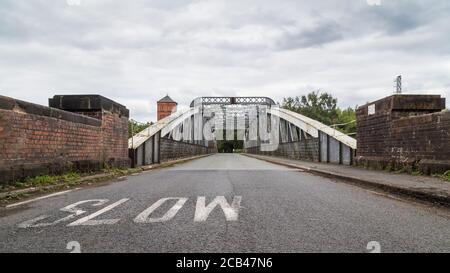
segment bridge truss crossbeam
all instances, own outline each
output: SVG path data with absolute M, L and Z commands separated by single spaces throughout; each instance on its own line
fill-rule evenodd
M 276 103 L 271 99 L 267 97 L 201 97 L 193 100 L 190 105 L 191 108 L 197 105 L 204 105 L 202 106 L 211 105 L 233 105 L 237 104 L 242 105 L 266 105 L 270 107 Z

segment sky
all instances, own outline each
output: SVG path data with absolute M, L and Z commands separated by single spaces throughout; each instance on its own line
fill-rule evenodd
M 187 108 L 193 98 L 203 96 L 268 96 L 280 103 L 284 97 L 303 95 L 315 90 L 328 92 L 338 98 L 339 107 L 354 107 L 392 94 L 394 90 L 394 78 L 402 74 L 404 93 L 423 94 L 439 94 L 448 98 L 447 108 L 450 104 L 450 0 L 317 0 L 311 1 L 289 0 L 216 0 L 198 1 L 176 0 L 51 0 L 0 0 L 0 95 L 46 105 L 50 97 L 57 94 L 100 94 L 128 107 L 132 118 L 141 122 L 154 121 L 156 117 L 156 101 L 167 94 L 179 103 L 179 109 Z

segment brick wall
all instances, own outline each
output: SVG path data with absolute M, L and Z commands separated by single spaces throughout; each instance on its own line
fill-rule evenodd
M 55 174 L 70 170 L 77 169 L 82 171 L 99 169 L 106 163 L 116 166 L 125 166 L 129 164 L 127 143 L 128 133 L 128 113 L 119 114 L 107 108 L 95 108 L 90 105 L 86 112 L 97 118 L 34 104 L 6 97 L 0 96 L 0 183 L 8 182 L 24 178 L 24 177 L 45 174 Z M 107 99 L 99 96 L 89 96 L 98 98 Z
M 215 148 L 210 148 L 200 145 L 177 141 L 166 138 L 160 138 L 160 150 L 161 162 L 167 161 L 175 159 L 189 157 L 193 156 L 198 155 L 208 154 L 216 152 Z
M 120 166 L 129 166 L 128 149 L 128 117 L 115 114 L 108 111 L 102 111 L 102 143 L 104 155 L 104 159 L 111 165 Z
M 300 160 L 319 161 L 319 138 L 312 138 L 310 139 L 304 139 L 300 141 L 279 144 L 278 148 L 274 151 L 260 151 L 260 147 L 256 147 L 246 148 L 245 152 L 254 154 L 258 154 L 272 156 L 277 156 Z
M 440 112 L 445 106 L 445 100 L 439 96 L 423 95 L 394 95 L 360 107 L 357 111 L 357 150 L 356 163 L 366 167 L 395 169 L 418 170 L 428 174 L 444 172 L 450 168 L 450 112 Z M 370 106 L 373 111 L 368 111 Z

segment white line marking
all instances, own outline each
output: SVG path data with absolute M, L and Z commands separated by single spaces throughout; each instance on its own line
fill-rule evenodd
M 107 225 L 111 225 L 116 223 L 121 220 L 119 219 L 113 219 L 95 220 L 91 220 L 94 218 L 110 210 L 111 210 L 117 206 L 128 201 L 130 199 L 128 198 L 124 198 L 98 211 L 80 219 L 67 225 L 68 226 L 89 225 L 91 226 L 96 225 L 103 225 L 103 224 Z
M 189 198 L 178 198 L 170 197 L 168 198 L 163 198 L 159 200 L 152 205 L 137 216 L 134 220 L 135 223 L 147 223 L 164 222 L 169 220 L 172 219 L 183 206 L 188 199 Z M 152 218 L 148 216 L 164 203 L 169 200 L 178 200 L 175 205 L 166 212 L 162 217 L 158 218 Z
M 224 196 L 217 196 L 213 201 L 206 206 L 205 203 L 206 201 L 206 197 L 198 197 L 197 201 L 195 214 L 194 221 L 197 222 L 201 222 L 206 221 L 211 211 L 219 204 L 225 215 L 227 221 L 234 221 L 238 220 L 238 215 L 241 201 L 242 197 L 240 196 L 235 196 L 231 205 L 231 207 Z
M 6 208 L 9 208 L 18 206 L 29 203 L 40 200 L 45 199 L 51 197 L 62 195 L 79 189 L 81 188 L 76 188 L 76 189 L 59 192 L 36 198 L 32 199 L 17 203 L 8 205 L 7 204 Z
M 387 193 L 378 192 L 370 190 L 366 190 L 370 193 L 383 197 L 393 199 L 397 201 L 405 201 L 404 199 L 398 198 L 394 196 Z

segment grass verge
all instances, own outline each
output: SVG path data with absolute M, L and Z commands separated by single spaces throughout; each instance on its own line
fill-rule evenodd
M 128 175 L 143 171 L 139 168 L 131 169 L 123 169 L 107 168 L 95 173 L 86 173 L 70 172 L 60 175 L 43 175 L 34 177 L 30 177 L 20 181 L 15 182 L 14 184 L 5 186 L 0 189 L 0 204 L 6 204 L 39 194 L 68 189 L 82 185 L 90 185 L 97 182 L 102 182 L 122 176 Z
M 70 172 L 60 175 L 45 175 L 27 178 L 21 181 L 18 181 L 13 184 L 3 185 L 0 184 L 0 205 L 4 205 L 40 194 L 64 190 L 83 185 L 91 185 L 100 182 L 105 182 L 113 179 L 138 173 L 152 169 L 156 169 L 168 167 L 195 159 L 201 157 L 208 156 L 206 155 L 177 159 L 152 166 L 147 166 L 136 168 L 121 169 L 108 167 L 96 173 L 86 173 Z

